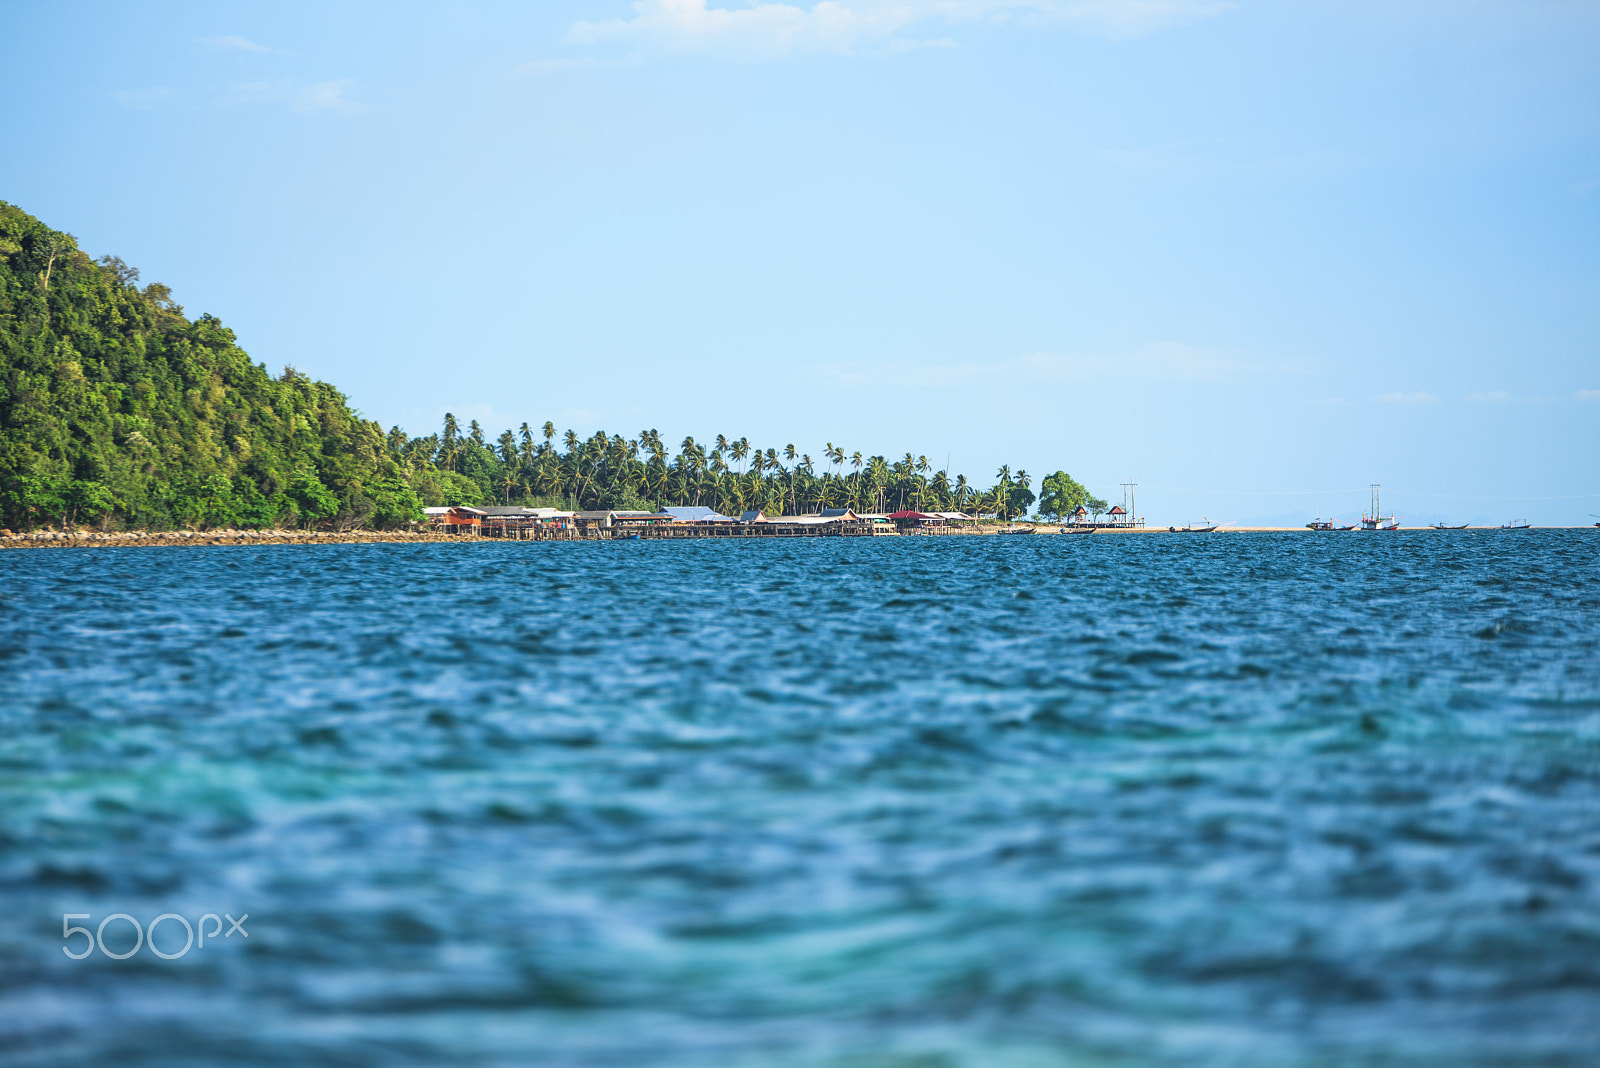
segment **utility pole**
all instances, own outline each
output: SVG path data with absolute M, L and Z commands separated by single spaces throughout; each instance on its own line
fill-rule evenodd
M 1134 490 L 1137 484 L 1132 482 L 1130 477 L 1121 484 L 1124 489 L 1124 505 L 1127 516 L 1127 521 L 1130 526 L 1136 525 L 1136 506 Z

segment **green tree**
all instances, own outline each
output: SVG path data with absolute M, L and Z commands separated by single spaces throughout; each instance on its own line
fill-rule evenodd
M 1038 512 L 1044 518 L 1054 520 L 1071 514 L 1088 499 L 1085 488 L 1064 471 L 1058 470 L 1041 481 L 1041 492 L 1038 499 Z
M 332 517 L 339 512 L 340 503 L 338 498 L 328 490 L 312 471 L 302 468 L 291 474 L 285 489 L 285 494 L 301 516 L 314 520 Z

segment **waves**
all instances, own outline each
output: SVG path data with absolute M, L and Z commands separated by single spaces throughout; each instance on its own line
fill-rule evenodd
M 22 1063 L 355 1063 L 598 1064 L 1085 1064 L 1582 1063 L 1600 1010 L 1594 913 L 1600 850 L 1600 591 L 1592 537 L 1543 531 L 1534 539 L 1392 537 L 1339 544 L 1287 534 L 1212 538 L 828 540 L 802 543 L 272 547 L 13 555 L 1 641 L 1 952 L 0 1043 Z M 58 952 L 60 913 L 196 914 L 235 905 L 252 914 L 250 942 L 204 958 L 69 961 Z

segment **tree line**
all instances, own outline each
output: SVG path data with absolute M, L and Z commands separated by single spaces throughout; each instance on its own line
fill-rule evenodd
M 1028 472 L 1002 465 L 989 486 L 978 486 L 909 452 L 893 459 L 826 443 L 815 457 L 791 444 L 762 447 L 743 437 L 685 438 L 672 448 L 654 428 L 630 436 L 524 424 L 490 439 L 475 420 L 464 426 L 447 413 L 439 432 L 416 437 L 362 418 L 336 388 L 288 368 L 276 378 L 237 346 L 235 334 L 210 314 L 190 319 L 164 284 L 139 285 L 139 272 L 114 256 L 91 261 L 70 234 L 57 232 L 10 204 L 0 201 L 0 514 L 9 528 L 90 523 L 151 529 L 279 526 L 392 527 L 420 521 L 424 505 L 532 504 L 581 509 L 649 510 L 669 505 L 704 505 L 733 516 L 747 510 L 794 514 L 841 506 L 861 511 L 967 511 L 1009 518 L 1026 513 L 1035 500 L 1050 518 L 1094 499 L 1062 471 L 1046 477 L 1036 498 Z
M 475 420 L 462 427 L 454 415 L 446 414 L 439 433 L 407 439 L 398 428 L 391 431 L 395 448 L 408 472 L 430 494 L 451 503 L 550 504 L 576 509 L 644 510 L 673 505 L 707 506 L 732 517 L 754 509 L 770 514 L 801 514 L 843 506 L 870 513 L 901 510 L 986 512 L 1008 517 L 1023 514 L 1036 498 L 1028 472 L 1002 466 L 992 486 L 973 486 L 964 475 L 934 469 L 926 456 L 907 453 L 895 460 L 826 443 L 815 457 L 792 444 L 764 447 L 722 434 L 703 442 L 689 436 L 673 447 L 653 428 L 630 436 L 597 432 L 585 439 L 569 428 L 559 433 L 550 421 L 535 429 L 528 422 L 491 440 Z

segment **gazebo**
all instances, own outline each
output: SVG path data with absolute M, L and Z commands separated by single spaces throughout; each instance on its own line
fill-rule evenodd
M 1120 505 L 1116 505 L 1111 508 L 1107 514 L 1110 520 L 1110 525 L 1115 526 L 1131 526 L 1132 522 L 1126 511 Z

